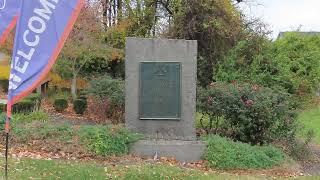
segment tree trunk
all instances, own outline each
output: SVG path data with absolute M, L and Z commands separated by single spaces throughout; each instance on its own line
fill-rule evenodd
M 159 1 L 155 0 L 154 5 L 155 6 L 154 11 L 154 16 L 153 31 L 153 37 L 157 36 L 156 35 L 156 28 L 158 17 L 157 16 L 158 2 Z
M 109 11 L 108 15 L 109 23 L 109 27 L 113 26 L 112 25 L 112 1 L 113 1 L 115 0 L 110 0 L 108 6 L 108 11 Z
M 116 6 L 117 1 L 115 0 L 113 0 L 113 6 L 112 4 L 113 8 L 113 25 L 115 25 L 117 20 L 117 7 L 116 9 L 117 5 Z
M 77 95 L 77 77 L 74 73 L 71 84 L 71 91 L 73 99 L 76 99 Z
M 71 82 L 71 93 L 74 100 L 76 99 L 77 93 L 77 78 L 76 63 L 76 58 L 73 58 L 72 63 L 73 61 L 72 68 L 72 73 L 73 71 L 72 75 L 73 74 Z
M 122 6 L 122 0 L 117 0 L 117 16 L 118 22 L 122 20 L 122 8 L 123 4 Z
M 108 14 L 109 0 L 104 0 L 102 6 L 103 4 L 103 24 L 106 31 L 108 27 Z

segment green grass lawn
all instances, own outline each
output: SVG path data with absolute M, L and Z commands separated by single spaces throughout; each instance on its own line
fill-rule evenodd
M 86 163 L 46 160 L 33 160 L 29 159 L 15 160 L 11 159 L 10 162 L 9 179 L 19 180 L 34 179 L 46 179 L 81 180 L 103 180 L 107 179 L 124 180 L 166 180 L 164 179 L 188 180 L 257 180 L 273 179 L 272 178 L 260 177 L 240 176 L 228 174 L 219 174 L 203 172 L 198 170 L 194 170 L 161 164 L 144 164 L 144 163 L 126 166 L 104 166 L 92 163 Z M 320 177 L 303 177 L 299 180 L 307 180 L 320 179 Z M 2 168 L 0 176 L 3 176 L 3 170 Z M 3 164 L 2 159 L 0 163 Z
M 236 176 L 226 175 L 204 174 L 199 171 L 182 169 L 181 168 L 162 165 L 142 165 L 120 166 L 110 166 L 106 167 L 100 166 L 96 164 L 86 164 L 66 162 L 57 161 L 37 160 L 25 159 L 20 161 L 14 160 L 16 161 L 11 160 L 10 163 L 9 179 L 21 180 L 30 179 L 54 179 L 75 180 L 73 179 L 82 180 L 126 179 L 131 180 L 138 179 L 136 180 L 149 179 L 210 179 L 209 177 L 217 179 L 228 179 L 232 178 L 236 179 Z M 242 178 L 247 179 L 247 176 Z
M 307 111 L 302 112 L 299 116 L 299 121 L 303 123 L 305 125 L 306 129 L 313 129 L 315 133 L 314 143 L 320 144 L 320 107 L 318 107 Z M 303 133 L 305 133 L 304 131 Z

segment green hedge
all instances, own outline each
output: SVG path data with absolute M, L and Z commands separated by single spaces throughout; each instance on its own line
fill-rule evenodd
M 259 169 L 268 168 L 279 165 L 285 160 L 285 156 L 282 151 L 272 146 L 252 146 L 248 144 L 239 142 L 235 142 L 229 139 L 214 135 L 204 138 L 208 146 L 207 150 L 203 158 L 208 161 L 208 166 L 223 169 Z
M 74 111 L 78 114 L 83 115 L 85 111 L 87 108 L 87 101 L 84 99 L 76 99 L 75 101 L 74 99 L 73 106 Z
M 56 111 L 61 112 L 68 108 L 68 101 L 66 99 L 60 98 L 59 99 L 55 99 L 54 103 L 54 107 Z

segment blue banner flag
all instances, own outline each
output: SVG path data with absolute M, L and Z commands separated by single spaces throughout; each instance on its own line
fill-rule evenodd
M 7 113 L 8 117 L 11 117 L 11 106 L 15 103 L 29 94 L 38 86 L 47 75 L 51 69 L 61 50 L 85 2 L 84 0 L 25 0 L 22 2 L 20 16 L 16 30 L 15 41 L 12 58 L 9 86 Z
M 20 10 L 21 0 L 0 0 L 0 45 L 2 45 L 5 41 L 7 37 L 11 31 L 14 27 L 18 18 Z

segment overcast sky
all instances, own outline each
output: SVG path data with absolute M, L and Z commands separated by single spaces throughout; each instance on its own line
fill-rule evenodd
M 320 31 L 320 0 L 249 0 L 253 2 L 248 5 L 242 4 L 241 7 L 245 13 L 251 16 L 262 18 L 263 21 L 269 25 L 269 29 L 273 31 L 272 38 L 276 38 L 280 30 L 281 31 L 290 31 L 295 30 L 301 26 L 301 31 Z

